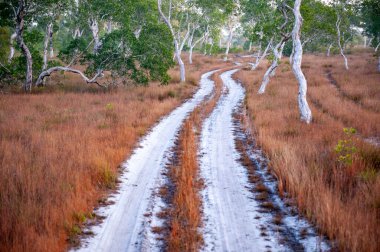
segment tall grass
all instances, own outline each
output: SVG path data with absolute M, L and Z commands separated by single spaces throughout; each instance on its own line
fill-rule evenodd
M 258 142 L 270 158 L 270 163 L 279 179 L 279 191 L 286 190 L 294 196 L 301 211 L 319 227 L 321 231 L 332 239 L 337 239 L 340 250 L 359 251 L 380 251 L 378 239 L 380 233 L 379 227 L 380 195 L 380 150 L 364 142 L 361 136 L 355 138 L 354 143 L 358 150 L 351 165 L 343 165 L 337 161 L 339 155 L 333 151 L 338 141 L 346 137 L 342 131 L 343 127 L 356 127 L 363 136 L 379 137 L 379 113 L 367 109 L 353 101 L 343 97 L 329 81 L 324 71 L 326 65 L 332 71 L 342 90 L 357 84 L 360 78 L 367 80 L 365 84 L 361 82 L 362 89 L 356 89 L 360 94 L 363 102 L 368 102 L 373 98 L 367 98 L 368 94 L 379 102 L 380 94 L 372 91 L 379 87 L 373 87 L 380 75 L 374 73 L 376 65 L 371 63 L 369 54 L 350 55 L 351 72 L 344 71 L 339 58 L 335 57 L 328 58 L 321 56 L 304 56 L 304 71 L 309 82 L 309 99 L 311 106 L 314 118 L 311 126 L 299 122 L 297 103 L 297 85 L 288 63 L 284 62 L 269 85 L 266 94 L 260 96 L 257 93 L 265 68 L 264 64 L 258 71 L 241 71 L 234 76 L 243 82 L 247 90 L 246 104 L 251 121 L 251 128 L 256 134 Z M 371 73 L 366 76 L 363 69 Z
M 200 194 L 203 184 L 199 176 L 199 170 L 197 157 L 199 137 L 196 133 L 201 131 L 202 123 L 205 118 L 211 113 L 220 97 L 222 88 L 222 83 L 218 75 L 214 74 L 212 77 L 215 83 L 214 94 L 196 108 L 185 122 L 178 139 L 178 144 L 176 152 L 179 160 L 175 160 L 176 165 L 169 168 L 169 182 L 173 191 L 169 198 L 170 205 L 168 210 L 169 214 L 167 222 L 169 231 L 166 239 L 168 251 L 198 251 L 203 244 L 203 239 L 199 231 L 202 224 L 202 215 Z
M 168 113 L 185 99 L 189 98 L 195 89 L 196 85 L 174 83 L 164 87 L 152 82 L 149 87 L 136 87 L 132 85 L 128 87 L 106 92 L 84 84 L 74 76 L 67 74 L 63 76 L 57 74 L 50 79 L 48 87 L 38 90 L 37 94 L 30 95 L 14 94 L 0 95 L 0 251 L 62 251 L 71 243 L 76 242 L 76 237 L 81 231 L 81 225 L 87 218 L 93 218 L 92 211 L 99 201 L 106 196 L 108 191 L 114 189 L 117 183 L 118 169 L 119 164 L 128 157 L 139 138 L 162 116 Z M 218 62 L 206 66 L 202 63 L 207 59 L 196 55 L 194 66 L 188 66 L 188 80 L 197 80 L 204 69 L 211 68 Z M 169 74 L 175 75 L 178 69 L 172 69 Z

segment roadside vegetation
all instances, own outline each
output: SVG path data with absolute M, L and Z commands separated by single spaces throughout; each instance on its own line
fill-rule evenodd
M 305 55 L 303 69 L 309 82 L 309 98 L 314 117 L 313 123 L 306 127 L 297 120 L 296 101 L 294 96 L 296 87 L 286 58 L 264 96 L 256 94 L 260 84 L 260 78 L 264 73 L 264 64 L 255 71 L 246 70 L 237 73 L 235 77 L 243 83 L 247 91 L 246 105 L 249 115 L 251 130 L 255 133 L 258 143 L 269 157 L 270 165 L 279 181 L 279 192 L 288 192 L 295 197 L 298 206 L 305 216 L 316 223 L 320 230 L 333 240 L 338 240 L 340 250 L 365 251 L 378 251 L 379 226 L 380 178 L 380 151 L 378 147 L 380 113 L 372 108 L 379 108 L 380 95 L 378 83 L 380 77 L 370 53 L 357 52 L 348 56 L 352 68 L 348 74 L 342 64 L 337 64 L 340 59 L 336 56 L 327 57 L 323 55 Z M 329 79 L 327 71 L 331 72 L 344 93 L 361 99 L 351 99 L 341 95 Z M 352 133 L 351 126 L 357 130 Z M 361 105 L 368 104 L 368 108 Z
M 270 161 L 270 166 L 278 179 L 280 195 L 284 190 L 294 197 L 301 212 L 318 226 L 321 232 L 338 244 L 340 250 L 365 251 L 379 251 L 380 171 L 380 6 L 377 0 L 214 0 L 115 0 L 111 1 L 93 0 L 7 0 L 0 2 L 0 251 L 61 251 L 79 243 L 79 237 L 86 222 L 97 223 L 101 218 L 93 213 L 94 208 L 106 202 L 107 195 L 117 189 L 120 164 L 129 157 L 139 140 L 161 118 L 178 106 L 196 91 L 201 74 L 211 70 L 230 67 L 234 62 L 241 70 L 234 76 L 243 83 L 247 91 L 246 105 L 252 129 Z M 216 74 L 214 96 L 208 98 L 189 116 L 180 132 L 177 143 L 177 158 L 168 171 L 170 209 L 167 209 L 165 239 L 169 251 L 198 250 L 203 240 L 198 229 L 201 225 L 201 201 L 199 195 L 202 184 L 198 176 L 197 147 L 202 121 L 214 108 L 222 91 L 222 82 Z

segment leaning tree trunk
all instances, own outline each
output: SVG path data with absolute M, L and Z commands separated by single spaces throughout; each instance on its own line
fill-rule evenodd
M 258 92 L 258 94 L 261 94 L 265 93 L 266 88 L 269 82 L 271 77 L 273 77 L 277 68 L 282 57 L 282 54 L 285 43 L 284 39 L 282 39 L 279 44 L 277 44 L 273 51 L 275 57 L 271 65 L 267 70 L 263 78 L 263 79 L 262 83 Z
M 185 77 L 185 66 L 181 58 L 180 47 L 179 43 L 176 37 L 172 26 L 169 20 L 164 14 L 162 11 L 161 4 L 162 6 L 162 2 L 161 0 L 157 0 L 158 5 L 158 9 L 161 17 L 164 21 L 166 25 L 167 25 L 172 35 L 174 41 L 175 51 L 175 56 L 177 60 L 180 70 L 180 80 L 181 82 L 185 82 L 186 78 Z M 169 12 L 171 11 L 170 9 Z
M 98 71 L 95 76 L 91 79 L 84 75 L 84 73 L 80 71 L 69 67 L 65 67 L 57 66 L 58 67 L 53 67 L 42 71 L 37 80 L 36 83 L 37 86 L 42 84 L 44 82 L 45 78 L 51 75 L 52 73 L 60 71 L 69 72 L 74 73 L 79 75 L 89 84 L 94 83 L 102 87 L 106 87 L 97 82 L 97 79 L 103 75 L 101 71 Z
M 16 17 L 16 39 L 17 43 L 20 48 L 22 53 L 26 59 L 27 66 L 26 73 L 26 80 L 23 87 L 26 93 L 27 92 L 31 92 L 32 86 L 32 80 L 33 66 L 32 68 L 33 63 L 32 56 L 29 49 L 25 43 L 23 37 L 24 25 L 25 9 L 26 5 L 25 0 L 19 0 L 19 6 L 17 10 Z
M 8 63 L 11 63 L 14 57 L 15 51 L 14 45 L 14 41 L 17 37 L 17 36 L 16 32 L 12 34 L 10 38 L 10 52 L 8 58 Z
M 375 52 L 377 52 L 379 47 L 380 47 L 380 43 L 379 42 L 375 49 Z
M 312 119 L 312 114 L 310 109 L 306 98 L 307 90 L 307 81 L 303 73 L 301 68 L 302 60 L 303 50 L 300 38 L 300 34 L 302 25 L 302 17 L 300 12 L 301 0 L 296 0 L 294 6 L 293 12 L 295 17 L 294 26 L 292 34 L 293 42 L 294 54 L 293 58 L 292 65 L 293 72 L 299 84 L 298 102 L 301 120 L 307 123 L 310 123 Z
M 332 49 L 332 44 L 330 44 L 328 48 L 326 56 L 329 57 L 330 57 L 331 47 Z
M 261 61 L 265 58 L 269 49 L 272 44 L 273 38 L 272 38 L 268 44 L 266 48 L 263 53 L 263 54 L 260 55 L 260 51 L 262 50 L 259 51 L 259 55 L 257 55 L 256 61 L 252 66 L 251 70 L 256 70 L 256 69 L 259 65 Z
M 346 70 L 350 69 L 349 68 L 348 66 L 348 62 L 347 58 L 344 53 L 344 47 L 342 47 L 341 40 L 341 36 L 340 27 L 341 19 L 339 15 L 338 15 L 336 24 L 338 39 L 338 44 L 340 51 L 340 53 L 344 59 L 344 62 Z

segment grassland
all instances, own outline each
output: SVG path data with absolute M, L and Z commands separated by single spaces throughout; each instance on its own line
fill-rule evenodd
M 322 233 L 333 239 L 337 238 L 339 250 L 358 251 L 379 251 L 380 176 L 380 149 L 369 143 L 367 139 L 378 139 L 380 135 L 380 73 L 377 72 L 375 58 L 369 53 L 362 52 L 349 55 L 350 71 L 345 71 L 341 57 L 336 56 L 330 57 L 315 55 L 306 55 L 302 66 L 309 83 L 308 98 L 314 116 L 312 125 L 305 125 L 299 121 L 297 102 L 298 87 L 287 58 L 283 61 L 264 95 L 258 95 L 257 93 L 268 62 L 263 63 L 256 71 L 250 71 L 248 68 L 236 74 L 235 78 L 239 79 L 247 89 L 246 105 L 249 115 L 251 128 L 255 133 L 259 144 L 269 157 L 271 166 L 279 181 L 279 192 L 288 191 L 295 197 L 298 206 L 307 217 L 317 224 Z M 357 151 L 349 152 L 353 162 L 339 162 L 339 157 L 348 153 L 334 151 L 340 139 L 347 141 L 346 146 L 355 147 Z M 348 127 L 356 128 L 358 132 L 352 136 L 346 135 L 342 130 Z
M 107 91 L 91 86 L 87 86 L 78 78 L 69 74 L 62 76 L 57 74 L 50 80 L 45 88 L 34 90 L 32 95 L 18 94 L 5 89 L 5 94 L 0 95 L 0 163 L 0 251 L 62 251 L 71 243 L 77 242 L 76 236 L 81 233 L 81 226 L 86 219 L 93 218 L 92 210 L 107 194 L 117 186 L 118 168 L 122 161 L 128 157 L 138 141 L 159 118 L 168 113 L 191 95 L 196 89 L 201 73 L 216 66 L 219 62 L 206 57 L 198 56 L 193 65 L 188 66 L 187 84 L 178 84 L 179 76 L 177 67 L 169 72 L 173 79 L 169 85 L 163 86 L 153 82 L 147 87 L 128 86 Z

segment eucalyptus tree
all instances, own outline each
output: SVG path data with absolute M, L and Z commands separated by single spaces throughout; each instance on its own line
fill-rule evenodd
M 167 83 L 169 79 L 167 71 L 173 64 L 172 58 L 172 37 L 167 27 L 159 22 L 157 7 L 155 0 L 138 2 L 131 0 L 124 0 L 120 1 L 112 1 L 113 6 L 109 6 L 107 11 L 100 16 L 110 15 L 117 28 L 99 37 L 98 47 L 95 42 L 93 50 L 89 51 L 89 43 L 85 43 L 84 39 L 74 39 L 65 49 L 61 51 L 60 58 L 69 65 L 64 66 L 55 66 L 44 71 L 40 75 L 36 83 L 37 85 L 42 83 L 43 79 L 57 71 L 68 71 L 79 75 L 88 83 L 93 83 L 101 85 L 97 80 L 104 75 L 104 71 L 110 71 L 115 85 L 117 79 L 121 79 L 129 78 L 139 83 L 148 83 L 149 80 L 158 80 L 163 83 Z M 88 66 L 85 73 L 78 70 L 71 66 L 74 61 L 86 62 Z M 97 16 L 91 13 L 90 19 L 94 20 Z M 93 75 L 93 77 L 87 77 L 84 73 Z
M 190 34 L 190 27 L 188 10 L 189 6 L 188 7 L 189 2 L 184 0 L 169 0 L 167 1 L 157 0 L 158 9 L 160 16 L 169 29 L 172 35 L 174 42 L 175 53 L 175 57 L 180 69 L 180 81 L 185 83 L 186 77 L 186 72 L 184 63 L 181 57 L 182 50 Z M 166 14 L 163 12 L 166 11 Z
M 294 16 L 294 25 L 292 33 L 293 48 L 294 54 L 292 62 L 292 69 L 295 76 L 297 80 L 299 85 L 298 100 L 300 114 L 301 120 L 307 122 L 305 123 L 310 123 L 312 119 L 312 114 L 310 109 L 306 98 L 307 90 L 307 81 L 303 73 L 301 68 L 303 52 L 303 46 L 301 42 L 301 38 L 302 18 L 300 8 L 301 10 L 301 0 L 295 0 L 293 8 L 292 8 Z
M 256 60 L 255 63 L 251 63 L 252 67 L 252 70 L 255 70 L 263 59 L 268 56 L 268 52 L 271 48 L 273 43 L 274 37 L 274 30 L 276 30 L 277 22 L 278 20 L 275 13 L 275 10 L 268 1 L 262 0 L 243 0 L 242 3 L 242 10 L 243 14 L 241 19 L 244 32 L 244 36 L 251 42 L 249 43 L 254 43 L 259 48 L 255 56 Z M 263 53 L 261 52 L 263 45 L 266 45 L 265 49 Z
M 353 9 L 353 0 L 333 0 L 332 5 L 335 11 L 336 20 L 335 25 L 337 37 L 337 43 L 340 53 L 344 60 L 344 64 L 347 71 L 349 69 L 348 60 L 345 54 L 345 48 L 348 42 L 352 40 L 354 31 L 352 25 L 352 20 L 354 16 Z
M 361 12 L 361 15 L 364 22 L 364 30 L 365 34 L 371 38 L 376 52 L 377 52 L 380 47 L 380 2 L 376 0 L 364 0 L 361 4 L 360 8 Z
M 271 64 L 264 75 L 263 80 L 259 89 L 258 93 L 261 94 L 265 93 L 266 88 L 270 80 L 270 78 L 274 76 L 277 69 L 280 63 L 283 53 L 284 47 L 286 43 L 291 37 L 291 25 L 290 18 L 292 8 L 288 6 L 286 1 L 280 1 L 276 3 L 276 7 L 273 9 L 273 3 L 269 2 L 267 4 L 265 7 L 266 12 L 270 20 L 273 20 L 268 23 L 268 32 L 274 35 L 278 42 L 275 46 L 271 45 L 272 50 L 273 54 L 273 59 Z
M 364 0 L 361 5 L 361 12 L 362 18 L 364 22 L 364 28 L 365 34 L 371 37 L 372 38 L 372 42 L 378 57 L 378 70 L 380 73 L 380 52 L 378 52 L 378 50 L 380 46 L 380 2 L 376 0 Z

